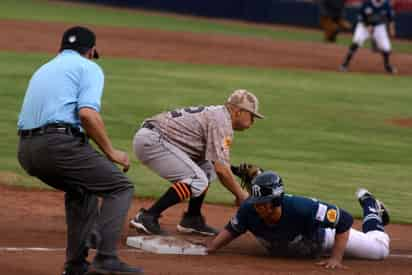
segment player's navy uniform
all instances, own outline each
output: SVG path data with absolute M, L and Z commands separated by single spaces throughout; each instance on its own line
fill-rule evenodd
M 358 16 L 358 20 L 366 25 L 369 25 L 376 26 L 380 24 L 385 24 L 393 20 L 394 16 L 394 13 L 388 1 L 383 2 L 382 6 L 377 6 L 373 4 L 371 0 L 364 2 L 361 7 L 360 12 Z
M 257 213 L 253 204 L 249 200 L 242 204 L 235 217 L 233 217 L 226 227 L 233 235 L 237 236 L 249 231 L 258 239 L 271 254 L 282 256 L 306 256 L 311 257 L 318 256 L 321 252 L 323 242 L 325 234 L 324 228 L 335 228 L 340 219 L 340 209 L 336 206 L 315 200 L 299 196 L 285 195 L 282 200 L 282 215 L 278 223 L 271 225 L 267 225 L 261 217 Z
M 341 219 L 345 216 L 351 218 L 350 214 L 334 205 L 323 202 L 313 199 L 285 194 L 281 201 L 282 213 L 280 220 L 276 224 L 268 225 L 264 221 L 258 214 L 253 203 L 249 200 L 245 201 L 240 207 L 237 213 L 225 227 L 235 238 L 249 230 L 268 251 L 271 254 L 276 256 L 299 257 L 316 257 L 329 250 L 333 247 L 335 233 L 341 233 L 349 229 L 346 227 L 352 225 L 352 219 L 349 219 L 349 225 L 347 222 L 345 227 L 338 226 Z M 356 257 L 370 259 L 381 259 L 385 257 L 389 254 L 389 238 L 386 233 L 376 228 L 370 228 L 368 232 L 363 232 L 350 228 L 348 244 L 345 250 L 345 255 L 350 255 Z
M 353 56 L 357 49 L 362 46 L 367 39 L 371 37 L 376 49 L 383 54 L 385 70 L 390 73 L 396 73 L 396 69 L 389 63 L 389 57 L 391 50 L 391 44 L 388 33 L 387 25 L 393 21 L 394 17 L 394 12 L 388 0 L 367 0 L 362 5 L 358 17 L 358 21 L 354 33 L 352 43 L 341 67 L 341 70 L 346 71 Z
M 363 3 L 360 12 L 358 16 L 358 21 L 353 38 L 353 42 L 360 46 L 372 35 L 377 47 L 382 51 L 389 52 L 391 49 L 391 45 L 388 34 L 386 24 L 393 21 L 394 14 L 392 8 L 387 0 L 382 0 L 382 4 L 378 5 L 371 0 L 370 0 Z M 373 26 L 371 33 L 369 33 L 368 27 Z

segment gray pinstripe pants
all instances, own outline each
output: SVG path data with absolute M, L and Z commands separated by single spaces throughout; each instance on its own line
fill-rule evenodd
M 191 189 L 192 197 L 198 197 L 205 191 L 209 183 L 216 178 L 216 175 L 212 163 L 208 161 L 204 161 L 200 163 L 195 162 L 184 152 L 180 149 L 163 138 L 157 131 L 144 128 L 140 128 L 134 136 L 133 146 L 136 157 L 144 164 L 160 176 L 172 183 L 179 181 L 187 184 Z

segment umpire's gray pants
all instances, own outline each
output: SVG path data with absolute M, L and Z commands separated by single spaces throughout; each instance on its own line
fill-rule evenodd
M 208 187 L 208 183 L 215 179 L 216 175 L 212 163 L 208 161 L 204 161 L 200 163 L 194 162 L 187 154 L 177 147 L 166 140 L 162 136 L 156 129 L 151 130 L 146 128 L 140 128 L 134 136 L 133 144 L 134 152 L 136 156 L 141 162 L 163 178 L 172 183 L 179 182 L 185 182 L 191 189 L 191 197 L 199 197 Z
M 117 247 L 126 214 L 130 205 L 133 194 L 133 186 L 126 176 L 110 161 L 98 152 L 82 137 L 58 133 L 48 134 L 39 136 L 21 137 L 18 150 L 18 158 L 21 165 L 29 174 L 38 178 L 50 186 L 66 192 L 65 197 L 65 204 L 67 228 L 67 235 L 66 264 L 74 264 L 83 261 L 87 255 L 86 241 L 93 230 L 97 241 L 96 246 L 99 254 L 110 255 L 117 255 Z M 100 210 L 98 206 L 98 196 L 103 198 Z

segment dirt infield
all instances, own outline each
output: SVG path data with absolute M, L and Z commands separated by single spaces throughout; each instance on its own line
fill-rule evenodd
M 330 44 L 303 42 L 277 41 L 261 38 L 248 38 L 215 34 L 200 34 L 154 30 L 92 26 L 98 36 L 98 47 L 103 56 L 134 58 L 139 58 L 151 60 L 162 60 L 187 63 L 206 64 L 218 64 L 238 66 L 277 68 L 295 68 L 307 70 L 337 71 L 340 64 L 346 52 L 346 47 Z M 0 39 L 0 49 L 21 52 L 43 52 L 56 53 L 58 49 L 61 33 L 70 25 L 62 23 L 39 23 L 7 20 L 0 20 L 2 35 L 8 39 Z M 373 53 L 366 49 L 361 49 L 353 61 L 350 69 L 355 72 L 384 73 L 381 56 Z M 412 75 L 412 55 L 393 53 L 393 63 L 399 70 L 399 75 Z
M 0 185 L 0 215 L 1 219 L 0 234 L 0 274 L 9 275 L 38 275 L 59 274 L 64 260 L 65 232 L 65 223 L 62 192 L 30 190 L 21 188 Z M 220 274 L 225 275 L 262 274 L 282 274 L 286 275 L 299 274 L 304 275 L 331 274 L 332 271 L 327 271 L 315 265 L 315 261 L 310 260 L 302 261 L 297 261 L 289 259 L 276 259 L 267 257 L 262 249 L 250 235 L 243 236 L 215 255 L 205 256 L 177 256 L 143 253 L 139 250 L 130 249 L 124 246 L 126 235 L 137 235 L 136 231 L 125 227 L 121 248 L 121 256 L 129 262 L 143 267 L 147 274 L 157 275 L 161 274 L 176 275 L 197 275 Z M 411 274 L 412 260 L 412 242 L 407 236 L 411 226 L 399 225 L 389 225 L 388 231 L 392 238 L 392 256 L 384 262 L 374 262 L 358 260 L 346 260 L 345 263 L 350 269 L 332 272 L 335 274 L 395 274 Z M 210 224 L 221 228 L 235 212 L 235 208 L 212 205 L 206 205 L 204 211 Z M 181 204 L 166 211 L 161 222 L 170 233 L 177 234 L 175 226 L 187 205 Z M 148 206 L 150 201 L 135 200 L 129 212 L 129 218 L 133 216 L 139 208 Z M 51 251 L 31 251 L 27 248 L 49 248 Z M 5 248 L 21 248 L 14 251 L 5 251 Z M 203 237 L 190 237 L 200 241 Z
M 402 127 L 407 128 L 412 127 L 412 118 L 396 118 L 388 121 L 389 123 Z
M 327 70 L 336 71 L 346 50 L 346 47 L 314 43 L 275 41 L 267 39 L 259 39 L 231 37 L 214 34 L 207 35 L 188 33 L 92 26 L 98 36 L 98 48 L 103 56 L 137 58 L 204 64 L 223 64 L 227 65 L 275 68 L 295 68 L 307 70 Z M 129 262 L 143 267 L 148 275 L 168 274 L 172 275 L 189 274 L 203 275 L 210 274 L 240 275 L 247 274 L 279 274 L 286 275 L 299 274 L 303 275 L 312 274 L 412 274 L 412 242 L 407 236 L 412 227 L 404 225 L 389 225 L 388 231 L 392 238 L 392 255 L 384 262 L 374 262 L 348 259 L 345 263 L 350 269 L 342 271 L 328 271 L 316 266 L 313 261 L 298 261 L 287 259 L 275 259 L 267 257 L 262 249 L 250 235 L 243 236 L 217 254 L 208 256 L 161 256 L 132 250 L 124 246 L 126 236 L 137 234 L 134 230 L 125 228 L 121 248 L 121 256 Z M 60 274 L 64 258 L 65 236 L 65 223 L 62 192 L 30 190 L 0 184 L 0 275 L 39 275 Z M 0 39 L 0 50 L 23 52 L 39 52 L 56 53 L 61 34 L 69 25 L 61 23 L 39 23 L 7 20 L 0 20 L 0 28 L 5 39 Z M 383 73 L 380 56 L 362 49 L 355 59 L 352 67 L 354 72 Z M 204 211 L 210 224 L 221 228 L 235 212 L 235 208 L 212 205 L 206 205 Z M 175 227 L 186 205 L 181 204 L 166 211 L 160 222 L 171 232 L 177 235 Z M 412 55 L 394 53 L 394 62 L 402 75 L 412 75 Z M 133 216 L 140 207 L 148 206 L 150 201 L 135 200 L 128 216 Z

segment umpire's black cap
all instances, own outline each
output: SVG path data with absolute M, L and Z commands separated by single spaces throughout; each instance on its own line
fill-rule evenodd
M 96 45 L 96 36 L 93 31 L 85 27 L 80 26 L 76 26 L 68 29 L 64 32 L 61 43 L 60 51 L 67 49 L 71 49 L 79 51 L 84 52 Z M 100 57 L 96 49 L 93 54 L 93 58 L 97 59 Z

